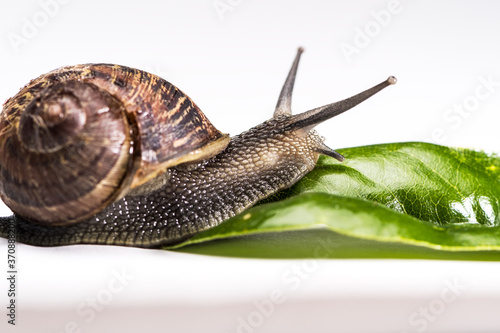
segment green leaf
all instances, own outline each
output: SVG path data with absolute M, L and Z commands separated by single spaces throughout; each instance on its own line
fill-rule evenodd
M 319 160 L 316 168 L 288 191 L 283 192 L 272 200 L 306 192 L 321 192 L 362 198 L 380 203 L 401 213 L 410 215 L 422 220 L 440 224 L 460 223 L 492 226 L 500 224 L 500 158 L 476 151 L 452 148 L 424 143 L 396 143 L 362 147 L 340 150 L 346 159 L 344 163 L 340 163 L 333 159 L 323 156 Z
M 496 155 L 464 149 L 456 149 L 424 143 L 397 143 L 345 149 L 340 151 L 347 159 L 342 163 L 327 157 L 321 157 L 316 168 L 291 188 L 281 192 L 257 206 L 211 229 L 199 234 L 176 247 L 188 252 L 249 257 L 296 258 L 314 257 L 341 258 L 430 258 L 500 260 L 500 158 Z

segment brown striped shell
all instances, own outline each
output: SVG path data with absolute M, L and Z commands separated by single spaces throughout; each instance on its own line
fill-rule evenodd
M 60 68 L 34 79 L 15 96 L 6 102 L 0 118 L 0 196 L 15 213 L 43 224 L 62 225 L 77 222 L 96 213 L 109 204 L 124 196 L 130 189 L 143 184 L 173 166 L 186 162 L 204 159 L 215 155 L 227 146 L 230 137 L 221 133 L 214 127 L 191 99 L 172 84 L 150 73 L 122 66 L 103 64 L 89 64 Z

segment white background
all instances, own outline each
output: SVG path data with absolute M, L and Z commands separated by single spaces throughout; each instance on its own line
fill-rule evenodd
M 269 1 L 259 0 L 147 1 L 89 1 L 78 0 L 0 1 L 0 100 L 6 100 L 31 79 L 60 66 L 96 62 L 116 63 L 150 71 L 177 85 L 193 99 L 220 130 L 234 135 L 269 118 L 298 46 L 305 47 L 296 84 L 292 110 L 300 112 L 350 96 L 395 74 L 399 82 L 352 110 L 317 127 L 332 148 L 401 141 L 422 141 L 499 152 L 500 92 L 499 2 L 493 1 Z M 250 260 L 208 257 L 159 251 L 100 246 L 74 246 L 47 249 L 18 245 L 17 327 L 6 325 L 7 283 L 0 273 L 0 326 L 2 332 L 84 332 L 142 330 L 209 332 L 453 332 L 492 332 L 500 330 L 500 271 L 498 263 L 397 260 Z M 6 273 L 7 242 L 0 239 L 0 268 Z M 281 304 L 269 305 L 275 292 L 282 292 Z M 297 275 L 297 266 L 309 273 Z M 98 310 L 90 310 L 93 297 Z

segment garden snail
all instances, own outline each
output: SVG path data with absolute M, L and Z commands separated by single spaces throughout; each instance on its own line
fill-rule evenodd
M 318 124 L 353 107 L 396 81 L 394 77 L 348 99 L 295 115 L 291 114 L 291 97 L 302 48 L 299 49 L 280 95 L 273 118 L 232 138 L 216 129 L 189 97 L 167 81 L 143 71 L 117 65 L 91 64 L 60 68 L 33 80 L 5 103 L 0 119 L 0 196 L 15 214 L 0 219 L 0 235 L 7 238 L 10 224 L 15 223 L 17 241 L 38 246 L 51 246 L 75 244 L 104 244 L 143 247 L 157 247 L 182 241 L 243 211 L 265 197 L 290 186 L 314 168 L 320 153 L 343 161 L 342 156 L 326 146 L 313 128 Z

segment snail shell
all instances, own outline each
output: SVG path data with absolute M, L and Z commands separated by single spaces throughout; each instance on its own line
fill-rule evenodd
M 6 205 L 19 215 L 46 225 L 65 225 L 74 223 L 93 215 L 104 207 L 127 194 L 131 189 L 143 184 L 171 167 L 185 162 L 201 160 L 215 155 L 224 149 L 229 142 L 229 137 L 216 129 L 191 99 L 176 87 L 163 79 L 143 71 L 122 66 L 103 64 L 90 64 L 60 68 L 34 79 L 15 96 L 6 102 L 0 121 L 0 195 Z

